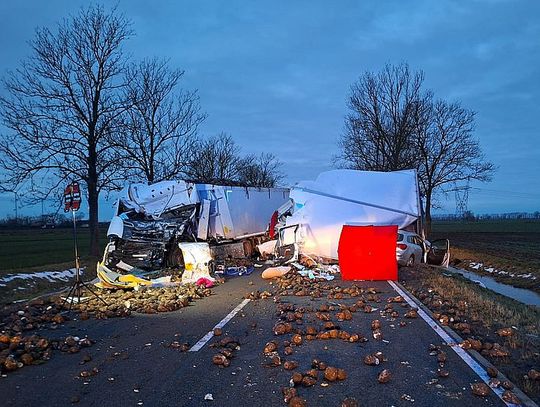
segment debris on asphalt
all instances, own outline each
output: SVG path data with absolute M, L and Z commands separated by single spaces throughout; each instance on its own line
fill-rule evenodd
M 297 393 L 296 388 L 292 387 L 283 387 L 282 390 L 284 402 L 287 404 L 291 401 L 291 399 L 297 396 Z
M 272 267 L 268 268 L 262 272 L 261 277 L 264 279 L 271 279 L 278 278 L 283 276 L 291 270 L 291 267 L 287 266 L 281 266 L 277 267 Z
M 206 297 L 211 295 L 211 289 L 204 287 L 204 285 L 188 284 L 175 286 L 158 288 L 150 288 L 144 287 L 137 290 L 118 290 L 114 291 L 106 290 L 101 290 L 99 294 L 108 305 L 104 305 L 98 298 L 92 298 L 86 303 L 76 304 L 72 307 L 81 312 L 86 312 L 98 318 L 122 317 L 129 316 L 132 312 L 136 312 L 149 314 L 174 311 L 186 307 L 194 300 Z
M 353 397 L 349 397 L 345 399 L 344 399 L 341 404 L 341 407 L 359 407 L 358 401 L 354 398 Z
M 496 378 L 497 377 L 499 373 L 497 369 L 494 367 L 491 366 L 487 368 L 486 371 L 489 377 L 494 378 Z
M 407 318 L 413 319 L 414 318 L 418 318 L 418 313 L 416 309 L 411 309 L 411 310 L 405 313 L 404 317 Z
M 512 391 L 508 390 L 506 390 L 502 395 L 502 399 L 506 402 L 508 403 L 517 405 L 521 405 L 521 401 Z
M 413 397 L 407 394 L 404 394 L 399 398 L 406 401 L 413 402 L 415 401 Z
M 304 399 L 298 396 L 295 396 L 290 399 L 289 404 L 288 402 L 289 407 L 307 407 L 307 401 Z
M 176 349 L 182 352 L 186 352 L 189 350 L 190 346 L 190 344 L 186 342 L 182 343 L 178 341 L 174 341 L 169 344 L 165 346 L 172 349 Z
M 219 349 L 219 353 L 212 356 L 212 362 L 213 364 L 223 368 L 229 367 L 234 356 L 234 352 L 240 350 L 240 342 L 237 340 L 229 336 L 227 336 L 209 346 Z
M 471 383 L 471 387 L 472 393 L 476 396 L 483 397 L 487 397 L 490 393 L 490 388 L 484 383 Z
M 213 400 L 213 395 L 211 393 L 207 393 L 204 397 L 204 400 L 213 401 L 214 399 Z
M 384 370 L 380 372 L 377 378 L 378 382 L 382 384 L 387 383 L 391 380 L 391 374 L 389 370 L 388 369 L 384 369 Z
M 449 376 L 449 371 L 441 368 L 437 369 L 437 373 L 436 371 L 438 377 L 445 378 Z
M 283 365 L 284 369 L 287 370 L 293 370 L 297 368 L 299 364 L 295 361 L 285 361 Z

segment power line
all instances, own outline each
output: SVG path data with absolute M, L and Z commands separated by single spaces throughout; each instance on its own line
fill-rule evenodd
M 503 195 L 506 197 L 520 198 L 527 199 L 540 199 L 540 195 L 538 194 L 529 193 L 517 191 L 500 190 L 483 188 L 474 187 L 470 188 L 476 192 L 474 193 L 485 195 L 495 196 L 499 197 Z

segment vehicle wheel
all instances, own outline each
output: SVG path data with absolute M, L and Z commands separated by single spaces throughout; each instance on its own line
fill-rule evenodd
M 413 266 L 415 261 L 414 256 L 415 255 L 411 255 L 408 260 L 406 264 L 407 267 L 411 267 Z

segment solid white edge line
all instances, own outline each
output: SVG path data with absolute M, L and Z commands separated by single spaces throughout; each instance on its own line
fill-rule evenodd
M 519 405 L 508 403 L 502 399 L 503 389 L 489 386 L 489 377 L 485 369 L 470 355 L 462 348 L 460 347 L 458 342 L 448 335 L 428 314 L 418 307 L 418 305 L 402 290 L 391 280 L 387 280 L 397 293 L 403 297 L 408 304 L 416 309 L 418 314 L 455 352 L 490 388 L 501 400 L 504 403 L 508 406 L 517 406 Z
M 192 352 L 196 352 L 200 350 L 214 335 L 214 329 L 219 328 L 223 328 L 242 308 L 250 302 L 250 299 L 244 299 L 240 304 L 235 307 L 232 311 L 217 324 L 205 335 L 194 345 L 187 351 Z

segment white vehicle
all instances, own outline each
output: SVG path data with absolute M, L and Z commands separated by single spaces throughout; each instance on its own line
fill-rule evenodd
M 426 262 L 425 256 L 427 243 L 416 233 L 399 230 L 397 237 L 396 255 L 399 266 L 400 265 L 409 267 L 422 262 Z
M 397 236 L 396 257 L 399 265 L 410 267 L 416 264 L 423 263 L 427 263 L 437 265 L 444 265 L 448 262 L 449 254 L 449 241 L 445 239 L 437 240 L 432 243 L 423 239 L 417 233 L 401 230 L 399 230 Z

